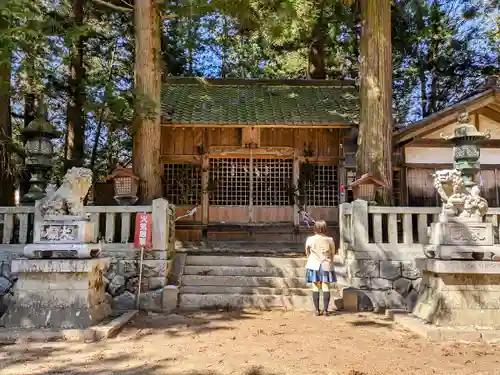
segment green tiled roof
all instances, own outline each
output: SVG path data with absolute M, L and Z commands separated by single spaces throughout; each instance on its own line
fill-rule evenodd
M 256 80 L 179 78 L 168 78 L 162 93 L 162 122 L 175 124 L 246 125 L 299 125 L 308 126 L 321 125 L 358 124 L 359 100 L 357 90 L 352 82 L 338 81 L 294 80 Z

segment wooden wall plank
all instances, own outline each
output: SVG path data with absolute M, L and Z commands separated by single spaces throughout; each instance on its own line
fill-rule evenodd
M 246 206 L 237 207 L 215 206 L 209 206 L 209 222 L 212 223 L 222 222 L 229 223 L 248 223 L 248 207 Z
M 175 139 L 174 146 L 174 154 L 179 155 L 184 155 L 184 141 L 185 129 L 183 128 L 179 128 L 181 129 L 176 129 L 176 133 L 174 139 Z
M 194 129 L 192 128 L 186 128 L 184 131 L 184 147 L 183 154 L 186 155 L 192 155 L 196 154 L 194 147 Z
M 161 151 L 163 155 L 174 155 L 175 153 L 176 131 L 178 129 L 174 128 L 162 127 L 161 135 L 162 137 L 161 147 Z

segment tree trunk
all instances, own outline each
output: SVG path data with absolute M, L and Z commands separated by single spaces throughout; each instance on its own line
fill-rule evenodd
M 357 158 L 357 173 L 358 177 L 366 173 L 372 173 L 374 177 L 383 181 L 387 184 L 387 189 L 384 189 L 378 200 L 382 204 L 391 204 L 392 180 L 392 167 L 391 163 L 392 147 L 392 68 L 391 33 L 391 0 L 361 0 L 362 26 L 360 49 L 361 60 L 360 65 L 360 98 L 361 104 Z
M 140 178 L 139 199 L 144 203 L 150 202 L 154 199 L 162 196 L 162 188 L 160 150 L 161 139 L 160 114 L 161 73 L 160 68 L 160 22 L 156 0 L 143 0 L 135 2 L 134 17 L 136 46 L 135 47 L 135 90 L 138 97 L 146 98 L 150 106 L 147 117 L 142 111 L 136 111 L 133 128 L 133 171 Z
M 11 159 L 12 151 L 9 146 L 12 135 L 12 129 L 10 107 L 10 91 L 11 87 L 10 83 L 11 75 L 11 51 L 8 45 L 7 48 L 0 49 L 0 206 L 7 206 L 14 205 L 14 182 Z M 8 22 L 4 19 L 0 17 L 0 32 L 8 27 Z
M 73 166 L 83 166 L 84 161 L 85 131 L 85 121 L 83 108 L 86 98 L 84 85 L 85 73 L 85 69 L 83 64 L 84 52 L 84 39 L 81 35 L 71 46 L 70 72 L 69 83 L 69 100 L 67 106 L 67 127 L 65 151 L 66 167 L 69 168 Z M 84 19 L 84 0 L 73 0 L 73 11 L 74 23 L 76 27 L 82 27 Z
M 318 15 L 312 29 L 311 38 L 311 43 L 309 47 L 308 58 L 308 74 L 310 79 L 326 79 L 325 54 L 325 37 L 327 32 L 324 17 L 324 10 L 325 4 L 322 0 L 318 5 Z

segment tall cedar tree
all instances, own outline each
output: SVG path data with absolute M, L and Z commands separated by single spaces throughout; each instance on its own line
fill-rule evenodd
M 139 178 L 139 198 L 144 203 L 149 202 L 153 199 L 162 196 L 162 187 L 160 153 L 161 134 L 160 121 L 161 66 L 160 59 L 160 22 L 158 5 L 156 0 L 142 0 L 136 2 L 134 7 L 135 53 L 135 83 L 134 87 L 136 96 L 140 101 L 147 101 L 148 107 L 147 115 L 142 108 L 136 111 L 133 127 L 133 171 Z
M 392 59 L 391 36 L 391 0 L 360 0 L 362 20 L 360 51 L 360 102 L 361 106 L 358 141 L 357 162 L 357 173 L 358 177 L 366 173 L 372 173 L 375 177 L 387 183 L 388 188 L 383 190 L 378 202 L 386 205 L 391 203 L 392 177 L 391 155 L 392 151 Z
M 69 87 L 69 99 L 67 105 L 67 121 L 66 142 L 65 157 L 68 168 L 74 166 L 83 166 L 84 161 L 85 133 L 85 121 L 83 108 L 86 100 L 85 88 L 84 45 L 84 37 L 80 35 L 72 42 L 71 49 L 69 79 L 68 85 Z M 74 28 L 80 31 L 84 24 L 84 0 L 73 0 L 72 8 Z
M 0 206 L 14 205 L 14 184 L 12 170 L 11 159 L 12 151 L 9 146 L 11 141 L 12 133 L 12 129 L 10 105 L 10 96 L 11 86 L 10 82 L 11 74 L 11 60 L 12 52 L 9 42 L 0 49 Z M 0 33 L 5 32 L 9 25 L 9 21 L 0 15 Z

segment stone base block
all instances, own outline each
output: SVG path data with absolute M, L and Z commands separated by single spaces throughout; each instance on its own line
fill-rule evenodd
M 29 244 L 24 247 L 24 255 L 28 258 L 33 259 L 70 258 L 83 259 L 96 258 L 101 254 L 101 248 L 100 244 Z
M 418 318 L 405 313 L 392 314 L 394 321 L 403 327 L 421 336 L 433 341 L 449 341 L 472 342 L 481 342 L 496 343 L 500 341 L 500 330 L 494 330 L 480 329 L 469 327 L 440 327 L 428 324 L 427 324 Z
M 450 327 L 465 327 L 495 329 L 500 329 L 500 263 L 488 261 L 446 261 L 425 259 L 416 263 L 422 268 L 423 276 L 420 286 L 417 302 L 412 314 L 426 322 L 437 326 Z
M 493 260 L 498 253 L 500 256 L 500 246 L 470 246 L 448 245 L 424 245 L 424 253 L 426 257 L 430 259 L 453 260 Z
M 172 311 L 176 309 L 178 305 L 179 288 L 175 285 L 168 285 L 163 288 L 162 303 L 162 308 L 163 312 L 167 313 Z
M 137 311 L 128 311 L 100 324 L 81 329 L 76 328 L 68 329 L 45 329 L 47 328 L 31 329 L 20 328 L 18 329 L 0 328 L 0 344 L 12 344 L 18 342 L 23 342 L 30 341 L 39 342 L 58 341 L 62 340 L 67 341 L 75 341 L 92 342 L 114 337 L 118 334 L 125 324 L 132 320 L 137 315 Z
M 111 309 L 106 298 L 103 280 L 103 272 L 109 263 L 109 259 L 67 260 L 23 260 L 12 261 L 12 270 L 19 273 L 19 278 L 14 288 L 12 301 L 7 312 L 2 318 L 1 324 L 8 328 L 86 328 L 99 322 L 111 314 Z

